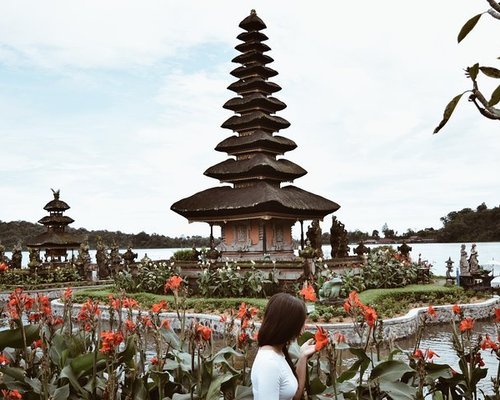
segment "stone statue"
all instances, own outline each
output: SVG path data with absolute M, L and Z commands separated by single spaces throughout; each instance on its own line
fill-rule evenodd
M 453 267 L 453 263 L 454 263 L 451 259 L 451 257 L 449 257 L 449 258 L 446 262 L 446 269 L 447 267 L 446 276 L 446 281 L 445 286 L 454 286 L 455 284 L 455 277 L 452 276 Z
M 460 275 L 470 275 L 469 268 L 469 263 L 467 257 L 467 253 L 465 244 L 461 244 L 460 258 L 460 262 L 459 266 L 460 270 Z
M 409 253 L 411 252 L 412 248 L 405 242 L 407 241 L 403 241 L 402 245 L 397 247 L 397 249 L 406 260 L 410 260 L 410 256 Z
M 111 270 L 113 274 L 117 273 L 119 269 L 122 259 L 122 258 L 119 252 L 118 244 L 114 241 L 112 242 L 110 253 L 110 258 Z
M 131 246 L 132 245 L 129 245 L 125 253 L 121 256 L 127 266 L 128 266 L 134 263 L 136 258 L 138 257 L 138 254 L 133 252 Z
M 10 263 L 10 267 L 13 269 L 21 269 L 22 265 L 22 249 L 20 244 L 18 242 L 13 249 L 12 254 L 12 258 Z
M 91 273 L 90 269 L 91 259 L 89 252 L 90 248 L 86 239 L 85 241 L 81 243 L 78 251 L 78 255 L 75 263 L 77 267 L 79 273 L 81 277 L 89 279 L 89 274 L 91 280 Z
M 42 264 L 40 254 L 40 250 L 36 248 L 29 248 L 29 259 L 28 266 L 32 272 L 36 271 L 41 265 Z
M 361 240 L 356 248 L 353 248 L 353 252 L 360 257 L 361 257 L 365 254 L 369 253 L 370 251 L 370 249 L 366 246 L 362 240 Z
M 303 250 L 299 250 L 299 256 L 303 258 L 303 274 L 304 280 L 308 280 L 313 279 L 315 272 L 315 266 L 314 259 L 316 254 L 315 250 L 311 245 L 309 239 L 306 239 L 306 244 Z
M 99 279 L 104 279 L 108 278 L 110 274 L 109 261 L 109 257 L 106 250 L 106 246 L 102 240 L 103 239 L 98 235 L 96 245 L 96 260 L 98 271 L 98 275 Z
M 306 233 L 307 240 L 309 240 L 311 246 L 315 252 L 315 256 L 319 258 L 324 256 L 321 248 L 322 244 L 322 233 L 320 225 L 318 220 L 313 220 Z
M 318 293 L 321 302 L 327 303 L 331 303 L 339 299 L 340 292 L 342 284 L 342 279 L 339 277 L 334 277 L 330 280 L 325 282 L 319 290 Z
M 331 256 L 331 258 L 337 258 L 348 257 L 350 249 L 348 245 L 348 241 L 347 232 L 345 228 L 344 224 L 337 220 L 336 216 L 332 216 L 332 225 L 330 231 Z
M 472 244 L 470 256 L 468 261 L 469 265 L 469 270 L 471 274 L 475 274 L 479 271 L 478 254 L 477 250 L 476 249 L 476 244 Z
M 144 256 L 140 261 L 142 265 L 143 263 L 143 265 L 151 263 L 152 259 L 148 257 L 147 253 L 146 252 Z

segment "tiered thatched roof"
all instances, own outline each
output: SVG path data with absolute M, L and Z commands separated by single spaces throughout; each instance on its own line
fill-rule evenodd
M 239 79 L 227 88 L 239 94 L 225 103 L 223 107 L 236 112 L 222 124 L 223 128 L 229 129 L 238 134 L 225 139 L 216 146 L 215 150 L 227 153 L 232 157 L 207 169 L 205 175 L 233 185 L 211 188 L 174 203 L 171 209 L 193 221 L 216 222 L 249 218 L 279 218 L 299 220 L 320 219 L 338 209 L 339 205 L 325 198 L 292 186 L 280 187 L 283 182 L 291 182 L 307 173 L 302 167 L 288 160 L 276 157 L 296 148 L 296 142 L 275 133 L 290 126 L 289 121 L 274 114 L 286 108 L 286 104 L 271 95 L 282 88 L 268 79 L 277 75 L 276 71 L 266 65 L 274 60 L 266 54 L 271 48 L 262 42 L 268 39 L 261 31 L 267 27 L 252 9 L 251 14 L 242 21 L 239 26 L 246 31 L 237 37 L 244 42 L 235 47 L 241 53 L 231 61 L 242 64 L 230 73 Z

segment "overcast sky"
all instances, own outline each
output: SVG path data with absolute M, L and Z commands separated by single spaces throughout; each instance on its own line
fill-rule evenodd
M 238 24 L 254 8 L 267 25 L 266 34 L 278 76 L 271 79 L 284 89 L 275 95 L 289 106 L 278 114 L 290 121 L 291 127 L 279 133 L 297 142 L 298 148 L 284 156 L 309 171 L 293 184 L 341 204 L 336 214 L 348 230 L 379 231 L 384 223 L 401 234 L 409 228 L 441 227 L 440 217 L 452 211 L 481 204 L 500 205 L 500 123 L 482 118 L 464 98 L 447 126 L 438 135 L 431 135 L 449 99 L 470 87 L 462 69 L 477 62 L 497 67 L 499 23 L 485 14 L 472 33 L 458 46 L 456 37 L 462 25 L 471 17 L 487 9 L 487 1 L 449 0 L 411 2 L 411 10 L 399 0 L 371 1 L 131 1 L 45 1 L 2 0 L 0 18 L 0 221 L 23 220 L 35 222 L 46 214 L 42 207 L 53 197 L 50 188 L 61 189 L 61 196 L 72 208 L 66 213 L 75 219 L 74 227 L 166 234 L 170 236 L 209 235 L 207 224 L 191 223 L 170 210 L 171 203 L 220 183 L 203 175 L 204 170 L 228 157 L 212 149 L 232 132 L 219 127 L 232 114 L 221 106 L 235 94 L 225 88 L 236 79 L 228 73 L 237 66 L 229 61 L 236 55 Z M 329 229 L 332 220 L 327 215 L 322 229 Z

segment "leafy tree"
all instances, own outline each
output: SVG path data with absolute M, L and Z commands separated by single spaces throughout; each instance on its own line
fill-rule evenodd
M 492 92 L 489 101 L 479 88 L 478 79 L 479 73 L 494 79 L 500 79 L 500 70 L 490 66 L 480 66 L 478 62 L 464 70 L 467 78 L 471 80 L 472 85 L 472 89 L 467 90 L 456 96 L 452 99 L 446 107 L 443 115 L 443 119 L 435 129 L 433 133 L 437 133 L 448 121 L 461 98 L 465 93 L 470 93 L 468 100 L 473 103 L 481 114 L 487 118 L 494 120 L 500 120 L 500 109 L 495 107 L 500 101 L 500 85 Z M 486 0 L 489 4 L 491 8 L 486 11 L 476 15 L 467 21 L 460 31 L 457 38 L 459 43 L 468 35 L 478 22 L 482 15 L 487 14 L 500 21 L 500 4 L 493 0 Z

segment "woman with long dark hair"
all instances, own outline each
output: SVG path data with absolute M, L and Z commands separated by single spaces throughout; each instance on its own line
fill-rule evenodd
M 288 344 L 300 335 L 303 329 L 307 313 L 305 303 L 300 299 L 285 293 L 278 293 L 270 298 L 265 310 L 263 320 L 258 335 L 259 349 L 253 364 L 251 376 L 254 400 L 296 400 L 301 398 L 304 389 L 306 376 L 307 360 L 315 351 L 315 346 L 312 338 L 301 346 L 298 361 L 294 366 L 288 352 Z

